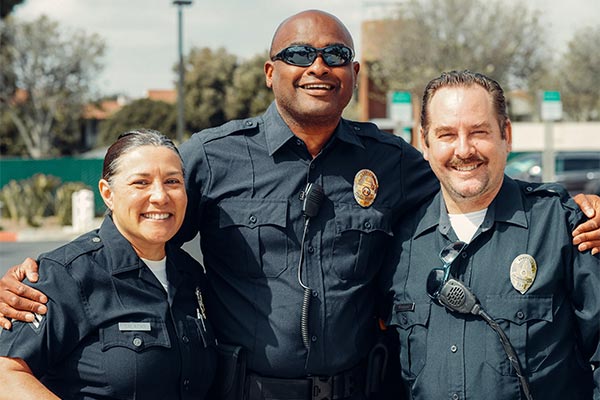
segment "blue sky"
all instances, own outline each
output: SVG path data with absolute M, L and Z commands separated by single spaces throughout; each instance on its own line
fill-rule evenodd
M 103 94 L 123 93 L 133 97 L 142 97 L 147 89 L 173 89 L 175 76 L 172 67 L 177 61 L 177 9 L 170 0 L 26 0 L 15 11 L 15 16 L 27 20 L 32 20 L 44 14 L 72 29 L 82 29 L 89 33 L 97 33 L 105 39 L 107 46 L 104 71 L 97 81 L 98 88 Z M 247 58 L 266 50 L 276 27 L 283 19 L 301 10 L 316 8 L 331 12 L 337 16 L 347 25 L 354 37 L 358 56 L 360 60 L 360 27 L 363 20 L 373 19 L 385 15 L 385 8 L 381 4 L 402 1 L 375 0 L 193 0 L 192 5 L 184 8 L 184 54 L 193 46 L 217 48 L 224 47 L 231 53 Z M 543 21 L 548 28 L 550 40 L 558 49 L 562 49 L 577 27 L 600 25 L 600 7 L 597 0 L 528 0 L 529 7 L 541 10 Z M 511 3 L 523 0 L 506 0 Z

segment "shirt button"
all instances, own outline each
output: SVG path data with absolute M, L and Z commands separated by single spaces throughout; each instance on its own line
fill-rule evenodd
M 371 223 L 368 221 L 367 220 L 364 224 L 364 227 L 367 229 L 371 229 Z
M 92 242 L 97 243 L 101 241 L 101 239 L 97 237 L 93 237 L 95 238 L 92 238 Z
M 312 296 L 314 297 L 318 297 L 318 292 L 315 290 L 312 291 Z
M 459 395 L 456 393 L 455 392 L 452 396 L 452 398 L 453 400 L 457 400 L 459 399 Z
M 189 379 L 184 379 L 183 384 L 186 390 L 190 389 L 189 388 L 189 385 L 190 383 Z
M 462 256 L 463 260 L 464 258 L 468 258 L 466 257 L 468 256 L 466 252 L 462 252 Z
M 246 126 L 251 126 L 252 125 L 252 121 L 248 120 L 246 121 L 245 122 Z
M 523 312 L 522 311 L 518 311 L 516 315 L 518 319 L 523 319 L 525 316 Z
M 135 337 L 132 342 L 135 347 L 141 347 L 143 343 L 143 340 L 141 338 L 137 337 Z
M 189 344 L 189 338 L 185 335 L 182 336 L 182 341 L 187 344 L 188 342 Z
M 252 224 L 255 224 L 257 222 L 257 218 L 253 215 L 252 214 L 249 218 L 249 222 Z
M 313 253 L 314 251 L 314 247 L 309 245 L 308 247 L 308 251 L 309 253 Z
M 409 319 L 405 316 L 407 315 L 402 315 L 401 318 L 401 322 L 403 325 L 407 324 L 408 320 Z
M 317 336 L 312 336 L 311 339 L 312 342 L 316 342 L 317 340 Z
M 533 191 L 533 188 L 530 186 L 529 185 L 526 189 L 526 191 L 531 192 Z
M 450 349 L 452 353 L 456 353 L 457 351 L 457 347 L 456 345 L 452 345 L 450 348 Z
M 315 168 L 315 164 L 310 163 L 312 164 L 310 164 L 310 169 L 314 170 Z
M 301 139 L 296 139 L 296 143 L 298 146 L 302 145 L 302 143 Z

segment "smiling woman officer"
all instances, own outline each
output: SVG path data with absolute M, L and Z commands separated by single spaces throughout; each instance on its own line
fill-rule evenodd
M 187 203 L 181 158 L 173 143 L 158 131 L 140 130 L 125 133 L 107 150 L 99 190 L 109 211 L 100 228 L 40 257 L 40 280 L 34 285 L 49 297 L 47 314 L 30 323 L 15 322 L 11 331 L 0 331 L 0 397 L 14 399 L 52 399 L 56 398 L 83 399 L 117 398 L 122 399 L 203 399 L 213 379 L 215 362 L 215 341 L 206 317 L 202 296 L 205 278 L 198 263 L 184 251 L 166 244 L 181 227 Z

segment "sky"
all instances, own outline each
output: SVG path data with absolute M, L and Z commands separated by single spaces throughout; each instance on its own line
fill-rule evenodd
M 18 18 L 30 21 L 44 14 L 57 21 L 68 29 L 81 29 L 90 34 L 97 33 L 104 39 L 107 46 L 104 61 L 105 68 L 97 81 L 97 89 L 103 94 L 113 94 L 122 93 L 134 98 L 143 97 L 148 89 L 170 89 L 175 87 L 176 76 L 173 67 L 178 61 L 178 42 L 177 7 L 172 4 L 172 0 L 27 0 L 15 8 L 14 15 Z M 389 9 L 385 4 L 400 3 L 407 0 L 193 0 L 192 4 L 183 9 L 183 51 L 185 55 L 193 47 L 226 48 L 228 52 L 245 59 L 265 51 L 278 24 L 287 17 L 305 9 L 319 9 L 333 13 L 344 22 L 354 37 L 358 60 L 360 60 L 360 28 L 363 20 L 382 18 Z M 586 26 L 597 26 L 600 22 L 600 6 L 597 0 L 526 0 L 531 9 L 541 10 L 543 23 L 548 29 L 550 42 L 559 50 L 563 50 L 576 28 Z M 523 0 L 506 0 L 509 5 Z

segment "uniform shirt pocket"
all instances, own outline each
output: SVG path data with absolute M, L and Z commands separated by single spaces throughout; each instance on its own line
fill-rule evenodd
M 229 266 L 234 274 L 245 277 L 278 277 L 287 267 L 288 238 L 286 233 L 287 205 L 287 200 L 241 199 L 235 199 L 219 202 L 219 228 L 221 232 L 216 234 L 222 239 L 216 242 L 220 247 L 219 256 L 227 259 L 220 265 Z
M 99 329 L 100 339 L 102 345 L 101 349 L 104 352 L 114 347 L 122 347 L 136 352 L 140 352 L 146 349 L 154 347 L 159 347 L 170 348 L 171 344 L 165 322 L 161 320 L 155 320 L 147 319 L 142 321 L 115 323 Z
M 403 375 L 410 380 L 416 378 L 425 366 L 427 347 L 428 328 L 431 306 L 431 302 L 410 303 L 406 304 L 395 303 L 391 318 L 390 324 L 395 326 L 399 335 L 400 345 L 400 361 Z
M 363 208 L 356 205 L 338 204 L 335 210 L 335 237 L 333 243 L 333 268 L 339 278 L 343 280 L 358 280 L 362 281 L 370 279 L 377 272 L 392 234 L 391 225 L 388 214 L 374 208 Z
M 547 337 L 549 326 L 553 320 L 553 295 L 543 295 L 511 297 L 494 295 L 486 296 L 486 311 L 499 325 L 508 337 L 518 356 L 524 373 L 530 374 L 538 370 L 548 355 Z M 502 375 L 515 375 L 515 370 L 511 367 L 498 336 L 490 327 L 485 334 L 486 346 L 486 363 Z

